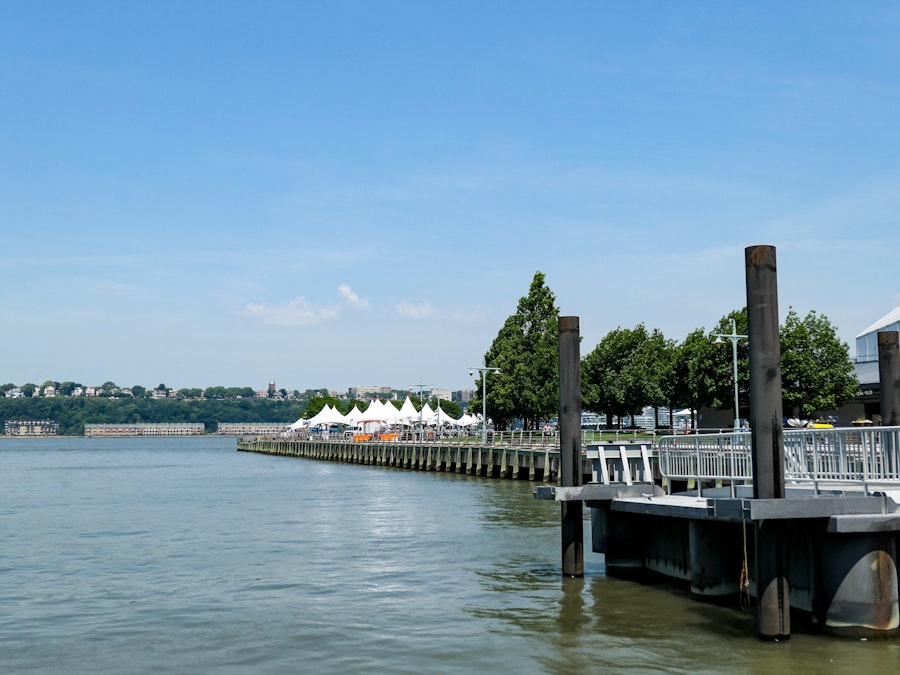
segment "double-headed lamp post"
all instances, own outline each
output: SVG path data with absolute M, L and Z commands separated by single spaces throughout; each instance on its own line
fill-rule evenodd
M 737 433 L 740 429 L 739 399 L 738 372 L 737 343 L 741 339 L 748 339 L 748 335 L 741 335 L 736 333 L 736 321 L 732 317 L 732 330 L 731 334 L 724 334 L 712 333 L 717 338 L 715 344 L 722 344 L 723 339 L 727 339 L 732 342 L 733 352 L 734 399 L 735 410 L 734 429 Z
M 482 406 L 483 410 L 482 419 L 482 445 L 486 444 L 486 433 L 487 429 L 486 406 L 487 391 L 486 376 L 488 372 L 501 373 L 500 368 L 494 367 L 480 366 L 482 367 L 473 367 L 469 369 L 469 375 L 473 377 L 475 372 L 480 372 L 482 379 Z
M 410 385 L 411 389 L 417 386 L 419 387 L 420 408 L 419 413 L 419 418 L 420 430 L 421 432 L 423 427 L 422 408 L 424 407 L 423 394 L 424 388 L 430 388 L 433 386 L 426 384 L 419 382 L 421 383 Z M 424 439 L 424 433 L 423 436 Z

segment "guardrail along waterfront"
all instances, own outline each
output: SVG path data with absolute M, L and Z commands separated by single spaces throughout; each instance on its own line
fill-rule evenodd
M 532 446 L 491 444 L 485 445 L 463 442 L 392 442 L 382 441 L 356 442 L 348 440 L 298 440 L 268 439 L 246 440 L 238 440 L 237 450 L 242 451 L 326 461 L 462 474 L 492 478 L 500 478 L 556 482 L 559 466 L 558 446 L 548 439 L 546 443 Z M 586 461 L 585 470 L 589 476 L 592 468 Z
M 400 437 L 392 433 L 362 441 L 350 434 L 318 434 L 305 438 L 259 437 L 255 439 L 239 438 L 237 449 L 241 451 L 327 461 L 391 467 L 425 471 L 448 472 L 494 478 L 504 478 L 557 483 L 559 476 L 559 438 L 554 432 L 530 431 L 488 433 L 486 443 L 482 443 L 480 437 L 408 433 Z M 582 482 L 624 482 L 652 480 L 654 473 L 658 477 L 652 450 L 652 435 L 633 431 L 585 431 L 582 435 Z
M 831 429 L 790 429 L 784 431 L 785 481 L 797 485 L 810 485 L 815 495 L 827 488 L 855 488 L 867 495 L 877 488 L 900 489 L 900 427 L 870 427 Z M 658 452 L 660 472 L 670 486 L 673 480 L 695 480 L 699 495 L 703 482 L 729 483 L 733 497 L 736 485 L 752 483 L 751 434 L 743 432 L 666 437 L 659 439 Z

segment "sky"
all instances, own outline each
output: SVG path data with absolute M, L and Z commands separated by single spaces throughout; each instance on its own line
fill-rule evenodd
M 643 324 L 677 341 L 746 304 L 744 251 L 753 245 L 777 247 L 779 315 L 815 311 L 828 317 L 854 356 L 854 336 L 900 304 L 900 6 L 895 2 L 534 2 L 309 1 L 80 2 L 37 0 L 0 0 L 0 381 L 22 384 L 47 380 L 177 387 L 239 386 L 345 390 L 351 386 L 473 388 L 469 368 L 477 365 L 539 270 L 565 316 L 579 316 L 584 355 L 611 330 Z

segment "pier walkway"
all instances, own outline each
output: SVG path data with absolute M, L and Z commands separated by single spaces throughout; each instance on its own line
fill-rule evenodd
M 358 442 L 350 440 L 295 440 L 275 439 L 241 440 L 236 448 L 240 451 L 335 462 L 391 467 L 411 470 L 444 472 L 496 478 L 555 482 L 558 473 L 559 461 L 558 445 L 550 444 L 529 447 L 514 445 L 390 441 Z M 590 475 L 591 465 L 586 461 L 586 470 Z
M 555 435 L 545 435 L 540 432 L 508 433 L 491 435 L 486 444 L 466 438 L 442 438 L 411 441 L 357 441 L 335 437 L 327 439 L 291 439 L 273 438 L 239 439 L 237 449 L 241 451 L 325 461 L 461 474 L 491 478 L 536 481 L 556 484 L 559 474 L 559 443 Z M 659 480 L 658 464 L 651 443 L 628 442 L 624 440 L 587 443 L 584 447 L 581 472 L 584 483 L 620 483 L 625 485 Z

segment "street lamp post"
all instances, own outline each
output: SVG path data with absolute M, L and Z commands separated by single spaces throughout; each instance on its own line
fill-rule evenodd
M 425 384 L 420 382 L 421 383 L 411 385 L 411 388 L 417 386 L 419 387 L 419 396 L 420 400 L 419 411 L 419 431 L 422 435 L 422 440 L 425 437 L 423 424 L 422 409 L 424 407 L 424 403 L 422 399 L 423 393 L 424 388 L 428 387 L 432 387 L 432 385 Z
M 482 406 L 483 410 L 482 417 L 482 445 L 486 444 L 487 419 L 486 414 L 487 382 L 486 377 L 487 373 L 492 371 L 497 373 L 501 372 L 500 368 L 494 367 L 480 366 L 482 367 L 473 367 L 469 369 L 469 375 L 473 376 L 476 371 L 481 374 L 483 386 L 482 387 Z
M 722 339 L 727 339 L 732 342 L 733 352 L 734 401 L 735 410 L 734 427 L 734 431 L 740 431 L 739 398 L 738 373 L 737 343 L 741 339 L 748 339 L 748 335 L 741 335 L 736 333 L 736 321 L 732 317 L 732 330 L 731 334 L 724 334 L 712 333 L 717 338 L 715 344 L 722 344 Z

